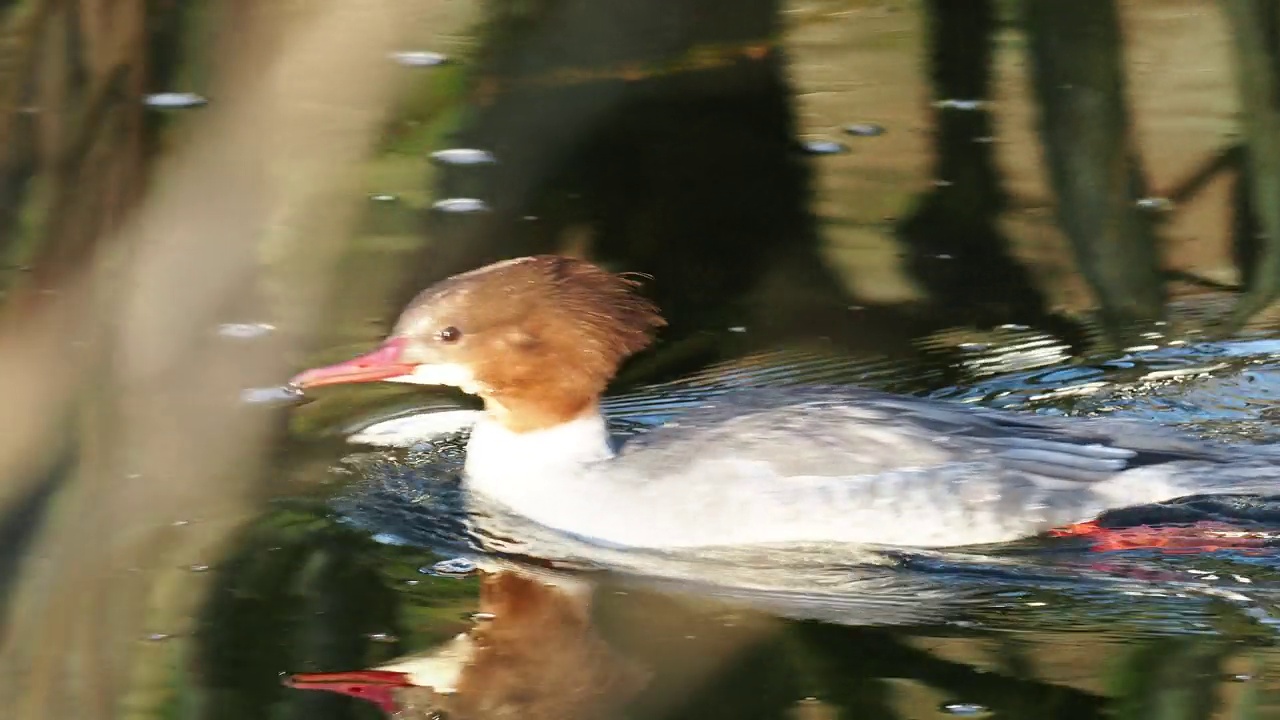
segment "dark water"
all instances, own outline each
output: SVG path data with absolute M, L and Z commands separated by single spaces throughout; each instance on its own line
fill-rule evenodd
M 1236 177 L 1192 178 L 1235 140 L 1231 28 L 1212 2 L 1126 3 L 1094 3 L 1072 14 L 1014 3 L 820 1 L 800 4 L 748 3 L 741 9 L 661 4 L 668 22 L 635 3 L 498 11 L 475 37 L 475 57 L 399 54 L 406 72 L 437 73 L 433 106 L 389 130 L 363 223 L 312 362 L 331 361 L 370 347 L 411 294 L 432 281 L 493 259 L 540 251 L 580 252 L 618 269 L 642 271 L 672 323 L 658 347 L 628 364 L 605 405 L 618 433 L 638 432 L 708 395 L 746 386 L 847 382 L 1025 412 L 1136 417 L 1223 442 L 1276 442 L 1280 402 L 1280 335 L 1268 317 L 1239 311 L 1267 303 L 1269 267 Z M 278 673 L 357 669 L 433 649 L 468 631 L 485 649 L 466 657 L 457 693 L 402 701 L 459 717 L 1134 718 L 1280 718 L 1280 662 L 1274 649 L 1280 610 L 1280 506 L 1194 500 L 1112 519 L 1118 524 L 1215 520 L 1252 534 L 1257 547 L 1182 554 L 1148 550 L 1097 551 L 1077 538 L 1049 538 L 965 553 L 907 553 L 839 560 L 810 547 L 754 556 L 726 551 L 691 559 L 622 552 L 553 568 L 539 558 L 577 554 L 565 541 L 513 524 L 503 557 L 475 551 L 463 528 L 456 477 L 466 432 L 444 431 L 414 448 L 380 448 L 366 431 L 376 421 L 476 407 L 457 395 L 390 388 L 340 389 L 296 410 L 275 467 L 283 489 L 221 567 L 197 652 L 222 716 L 376 717 L 374 707 L 331 694 L 281 688 Z M 1106 80 L 1113 60 L 1129 81 L 1121 93 Z M 452 86 L 503 88 L 459 97 Z

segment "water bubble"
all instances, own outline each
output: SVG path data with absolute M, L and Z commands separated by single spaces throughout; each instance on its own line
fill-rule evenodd
M 455 558 L 453 559 L 440 561 L 432 565 L 419 568 L 419 573 L 437 576 L 466 576 L 475 573 L 478 569 L 476 563 L 466 558 Z
M 305 397 L 301 388 L 291 385 L 281 385 L 277 386 L 243 389 L 240 394 L 241 401 L 247 404 L 260 404 L 264 405 L 279 404 L 293 404 Z
M 449 58 L 445 54 L 427 51 L 401 51 L 391 53 L 391 59 L 402 66 L 419 68 L 440 66 L 449 62 Z
M 940 711 L 947 714 L 963 717 L 978 717 L 990 713 L 990 709 L 983 705 L 975 703 L 956 702 L 943 704 L 940 708 Z
M 208 105 L 208 99 L 195 93 L 171 92 L 163 92 L 146 95 L 144 99 L 144 104 L 155 109 L 188 109 Z
M 440 165 L 455 166 L 471 166 L 496 164 L 497 158 L 490 152 L 482 149 L 466 148 L 451 148 L 431 153 L 430 157 L 432 161 Z
M 849 152 L 849 147 L 842 143 L 830 140 L 818 139 L 816 140 L 808 140 L 801 142 L 800 146 L 802 151 L 807 154 L 816 155 L 830 155 L 841 154 Z
M 871 123 L 856 123 L 847 125 L 843 128 L 845 133 L 857 137 L 874 137 L 882 135 L 887 132 L 883 126 Z
M 985 101 L 974 99 L 953 99 L 938 100 L 934 102 L 933 107 L 940 109 L 949 109 L 963 111 L 975 111 L 983 109 L 988 105 Z
M 400 199 L 398 195 L 387 193 L 378 193 L 369 195 L 369 199 L 374 202 L 387 203 L 397 202 Z
M 1171 199 L 1160 197 L 1145 197 L 1135 201 L 1136 207 L 1142 210 L 1152 212 L 1167 212 L 1172 210 L 1175 205 Z
M 256 338 L 267 334 L 275 330 L 276 326 L 266 323 L 226 323 L 219 326 L 218 330 L 218 334 L 224 337 L 243 339 Z
M 440 212 L 454 214 L 470 214 L 488 212 L 489 206 L 482 200 L 474 198 L 449 198 L 438 201 L 432 204 L 432 209 Z

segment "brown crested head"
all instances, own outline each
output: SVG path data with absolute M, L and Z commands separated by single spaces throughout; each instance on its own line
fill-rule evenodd
M 474 384 L 463 388 L 480 395 L 518 431 L 570 419 L 594 403 L 624 359 L 650 345 L 656 330 L 665 324 L 654 304 L 637 292 L 638 283 L 630 277 L 611 273 L 587 261 L 561 256 L 541 255 L 500 262 L 453 277 L 422 292 L 402 315 L 392 335 L 407 339 L 404 358 L 412 362 L 456 362 L 468 368 Z
M 576 417 L 593 405 L 624 359 L 648 346 L 664 322 L 655 305 L 637 292 L 639 282 L 628 276 L 611 273 L 585 260 L 545 254 L 503 261 L 446 279 L 421 292 L 406 308 L 384 346 L 360 359 L 300 374 L 294 382 L 304 388 L 329 383 L 380 380 L 456 386 L 483 398 L 490 413 L 512 430 L 523 431 L 548 427 Z

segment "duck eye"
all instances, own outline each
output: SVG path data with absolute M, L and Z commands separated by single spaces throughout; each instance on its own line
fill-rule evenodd
M 440 342 L 448 344 L 458 341 L 462 336 L 461 330 L 453 326 L 448 326 L 437 332 L 436 337 Z

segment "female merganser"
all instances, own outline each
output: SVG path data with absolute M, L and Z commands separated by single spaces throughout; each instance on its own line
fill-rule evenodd
M 485 412 L 469 437 L 464 473 L 469 491 L 535 523 L 602 545 L 654 549 L 822 542 L 933 548 L 1005 542 L 1091 521 L 1107 510 L 1205 494 L 1277 494 L 1280 455 L 1272 448 L 1215 445 L 1138 421 L 1102 418 L 1060 418 L 1002 411 L 849 387 L 754 389 L 721 394 L 616 448 L 599 409 L 599 398 L 624 359 L 649 345 L 663 321 L 654 305 L 636 293 L 636 281 L 569 257 L 537 256 L 503 261 L 446 279 L 417 295 L 380 348 L 357 359 L 300 373 L 290 382 L 303 390 L 332 384 L 378 381 L 454 386 L 483 399 Z

